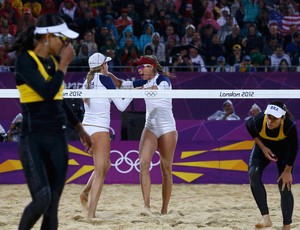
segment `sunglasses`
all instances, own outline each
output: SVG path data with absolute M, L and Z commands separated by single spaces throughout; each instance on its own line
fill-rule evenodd
M 137 69 L 140 70 L 144 69 L 145 67 L 149 68 L 153 66 L 150 64 L 144 64 L 142 65 L 137 66 Z
M 62 34 L 60 33 L 54 33 L 55 36 L 59 38 L 62 42 L 63 43 L 69 43 L 70 41 L 70 39 Z

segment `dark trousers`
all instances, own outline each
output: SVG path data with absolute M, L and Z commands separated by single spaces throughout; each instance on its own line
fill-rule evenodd
M 41 216 L 43 215 L 43 219 L 41 229 L 58 229 L 58 208 L 59 202 L 64 186 L 66 178 L 68 163 L 68 155 L 67 140 L 65 132 L 60 133 L 31 133 L 21 137 L 19 144 L 19 153 L 28 187 L 32 198 L 32 200 L 26 207 L 23 212 L 19 226 L 19 230 L 31 229 Z

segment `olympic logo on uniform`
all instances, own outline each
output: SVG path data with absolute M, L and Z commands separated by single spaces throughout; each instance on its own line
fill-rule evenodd
M 115 158 L 111 156 L 112 162 L 111 161 L 111 166 L 115 167 L 118 172 L 124 174 L 126 174 L 130 172 L 135 168 L 136 172 L 140 172 L 139 165 L 140 165 L 139 156 L 139 152 L 136 150 L 132 150 L 128 151 L 124 156 L 123 153 L 117 150 L 113 150 L 109 153 L 112 155 L 114 153 L 118 154 L 119 155 L 113 163 L 113 161 Z M 158 158 L 158 161 L 154 163 L 151 160 L 150 167 L 150 171 L 155 166 L 159 165 L 160 163 L 160 158 Z M 159 152 L 158 151 L 154 152 L 159 156 Z
M 148 97 L 155 97 L 157 95 L 157 91 L 151 90 L 153 91 L 145 91 L 145 95 Z

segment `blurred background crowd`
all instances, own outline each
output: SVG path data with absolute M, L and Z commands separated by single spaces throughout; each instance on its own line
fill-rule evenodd
M 88 66 L 87 60 L 90 55 L 96 52 L 100 52 L 110 57 L 114 60 L 108 63 L 113 71 L 133 71 L 132 65 L 142 54 L 155 54 L 162 65 L 170 71 L 211 72 L 250 72 L 259 71 L 263 72 L 276 71 L 286 72 L 299 71 L 300 47 L 300 6 L 297 0 L 130 0 L 66 0 L 62 1 L 54 0 L 1 0 L 0 17 L 0 71 L 10 71 L 14 63 L 15 54 L 6 51 L 21 31 L 28 26 L 34 24 L 38 16 L 47 13 L 60 13 L 71 28 L 80 33 L 80 37 L 73 42 L 76 52 L 76 57 L 71 65 L 74 70 L 81 71 Z

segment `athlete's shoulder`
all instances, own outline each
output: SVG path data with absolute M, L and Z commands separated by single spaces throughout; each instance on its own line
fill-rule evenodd
M 163 75 L 160 74 L 157 78 L 156 80 L 156 84 L 158 85 L 163 81 L 167 82 L 170 86 L 171 85 L 171 81 L 170 80 L 167 76 Z
M 100 81 L 102 85 L 106 87 L 108 89 L 116 89 L 115 85 L 114 85 L 113 81 L 110 77 L 100 74 L 98 76 Z

